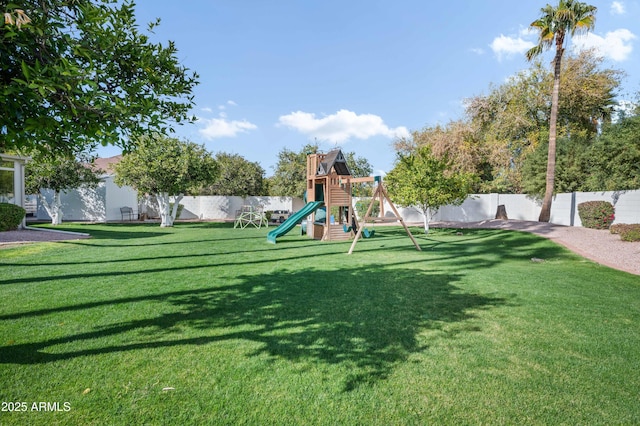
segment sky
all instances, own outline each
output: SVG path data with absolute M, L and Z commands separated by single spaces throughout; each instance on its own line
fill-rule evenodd
M 153 42 L 173 41 L 178 49 L 177 58 L 182 65 L 198 73 L 200 82 L 194 91 L 196 105 L 192 112 L 198 119 L 196 123 L 175 127 L 177 137 L 204 145 L 212 153 L 224 152 L 238 154 L 250 161 L 260 163 L 268 177 L 274 173 L 278 154 L 284 148 L 298 152 L 308 143 L 317 143 L 324 153 L 337 147 L 367 159 L 378 175 L 392 170 L 395 158 L 394 139 L 409 136 L 410 132 L 464 118 L 464 99 L 489 93 L 491 89 L 530 65 L 525 58 L 525 52 L 536 43 L 537 34 L 529 31 L 529 24 L 542 15 L 540 11 L 549 1 L 527 0 L 450 0 L 442 2 L 409 0 L 136 0 L 136 16 L 141 30 L 146 30 L 146 24 L 160 17 L 161 22 L 150 37 Z M 597 7 L 595 30 L 587 35 L 570 39 L 569 49 L 595 48 L 605 59 L 605 65 L 626 72 L 618 99 L 631 100 L 640 90 L 640 0 L 592 0 L 586 2 Z M 98 152 L 103 157 L 120 154 L 114 146 Z M 553 51 L 548 51 L 541 59 L 551 62 Z

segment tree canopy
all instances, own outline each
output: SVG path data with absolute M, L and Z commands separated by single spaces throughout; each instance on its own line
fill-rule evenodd
M 318 152 L 318 144 L 307 144 L 301 150 L 297 152 L 284 148 L 278 153 L 278 160 L 274 174 L 271 180 L 270 194 L 277 196 L 287 196 L 303 198 L 306 190 L 306 161 L 307 155 Z
M 506 192 L 518 193 L 526 190 L 523 174 L 523 168 L 529 157 L 542 146 L 548 149 L 550 103 L 553 75 L 541 61 L 535 61 L 530 68 L 517 74 L 499 86 L 492 86 L 488 94 L 467 99 L 465 119 L 413 132 L 411 139 L 396 141 L 396 150 L 401 153 L 409 153 L 418 146 L 427 145 L 432 146 L 432 153 L 438 157 L 446 153 L 453 164 L 454 169 L 476 173 L 481 178 L 474 191 L 481 192 Z M 585 51 L 567 57 L 563 63 L 562 79 L 563 83 L 563 96 L 559 99 L 558 136 L 562 142 L 572 139 L 578 144 L 589 144 L 597 135 L 597 129 L 611 120 L 612 112 L 616 106 L 615 99 L 623 75 L 621 71 L 603 66 L 603 59 L 591 51 Z M 535 168 L 544 175 L 546 171 Z
M 160 135 L 155 135 L 151 137 L 142 137 L 137 142 L 135 150 L 123 156 L 122 160 L 115 166 L 115 183 L 119 185 L 130 185 L 142 194 L 151 194 L 156 196 L 162 221 L 161 226 L 172 226 L 178 209 L 178 204 L 185 194 L 191 191 L 196 193 L 200 187 L 214 183 L 217 172 L 217 164 L 209 152 L 202 146 L 194 143 Z M 173 208 L 170 212 L 170 197 L 174 197 Z
M 303 198 L 306 190 L 306 177 L 307 155 L 320 152 L 317 144 L 307 144 L 300 151 L 296 152 L 283 148 L 278 154 L 278 161 L 274 175 L 271 180 L 270 194 L 277 196 L 287 196 Z M 373 170 L 371 165 L 366 158 L 356 156 L 354 152 L 343 152 L 353 177 L 363 177 L 370 176 Z M 364 187 L 354 188 L 357 196 L 370 195 L 371 189 Z
M 129 150 L 138 136 L 152 131 L 166 132 L 170 123 L 193 120 L 187 115 L 193 104 L 192 92 L 198 77 L 178 62 L 176 46 L 170 41 L 165 45 L 151 42 L 148 36 L 140 32 L 135 18 L 133 1 L 93 0 L 16 0 L 4 6 L 5 20 L 0 26 L 0 111 L 3 121 L 0 131 L 0 149 L 6 151 L 21 148 L 55 151 L 76 152 L 90 146 L 113 144 Z M 148 25 L 150 30 L 160 22 Z
M 429 146 L 425 145 L 418 148 L 414 152 L 407 155 L 400 154 L 393 170 L 386 175 L 384 180 L 391 198 L 393 202 L 406 207 L 414 206 L 420 210 L 423 215 L 425 232 L 428 232 L 431 216 L 442 206 L 449 204 L 461 204 L 471 191 L 475 175 L 469 173 L 452 171 L 452 163 L 446 158 L 439 158 L 433 155 Z
M 200 193 L 203 195 L 225 195 L 246 197 L 249 196 L 259 196 L 266 195 L 266 182 L 264 169 L 256 162 L 250 162 L 238 154 L 218 153 L 215 158 L 218 165 L 219 172 L 215 181 L 212 185 L 203 187 Z

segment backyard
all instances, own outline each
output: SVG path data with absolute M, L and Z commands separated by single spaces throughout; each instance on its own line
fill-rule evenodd
M 64 225 L 61 229 L 91 233 L 92 239 L 21 245 L 0 250 L 0 402 L 0 424 L 505 424 L 639 424 L 640 416 L 640 277 L 597 265 L 539 236 L 514 231 L 437 229 L 427 236 L 417 229 L 412 230 L 423 251 L 417 252 L 401 227 L 378 227 L 373 238 L 359 241 L 352 255 L 346 256 L 351 242 L 323 243 L 290 232 L 275 245 L 266 243 L 266 229 L 234 229 L 231 224 L 181 223 L 171 229 L 150 225 Z

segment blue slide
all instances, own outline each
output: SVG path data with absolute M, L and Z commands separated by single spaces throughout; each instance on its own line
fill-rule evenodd
M 287 233 L 292 229 L 306 217 L 314 212 L 324 204 L 322 201 L 308 202 L 303 208 L 294 214 L 289 217 L 288 219 L 275 229 L 269 232 L 267 236 L 267 241 L 276 244 L 276 238 L 283 235 Z

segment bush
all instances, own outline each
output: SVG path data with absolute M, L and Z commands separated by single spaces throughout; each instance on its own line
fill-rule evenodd
M 620 233 L 621 239 L 621 240 L 629 242 L 640 242 L 640 224 L 634 224 L 636 225 L 631 225 Z
M 0 203 L 0 231 L 6 231 L 15 229 L 19 226 L 26 214 L 25 209 L 19 206 L 13 204 L 5 203 Z
M 610 226 L 609 230 L 611 234 L 620 234 L 623 228 L 629 225 L 625 224 L 614 224 Z
M 640 224 L 617 224 L 611 226 L 610 231 L 613 234 L 619 234 L 622 240 L 631 242 L 640 241 Z
M 371 199 L 362 199 L 357 201 L 355 206 L 357 214 L 359 219 L 362 220 L 367 211 L 369 206 L 371 203 Z M 375 200 L 370 216 L 377 217 L 380 212 L 380 205 L 379 200 Z
M 587 228 L 598 229 L 609 229 L 615 217 L 613 205 L 609 202 L 605 201 L 590 201 L 581 203 L 578 206 L 578 212 L 583 226 Z
M 183 204 L 178 204 L 178 208 L 177 210 L 175 220 L 179 219 L 182 213 L 184 206 Z M 170 210 L 168 211 L 172 212 L 173 211 L 174 203 L 170 203 Z

